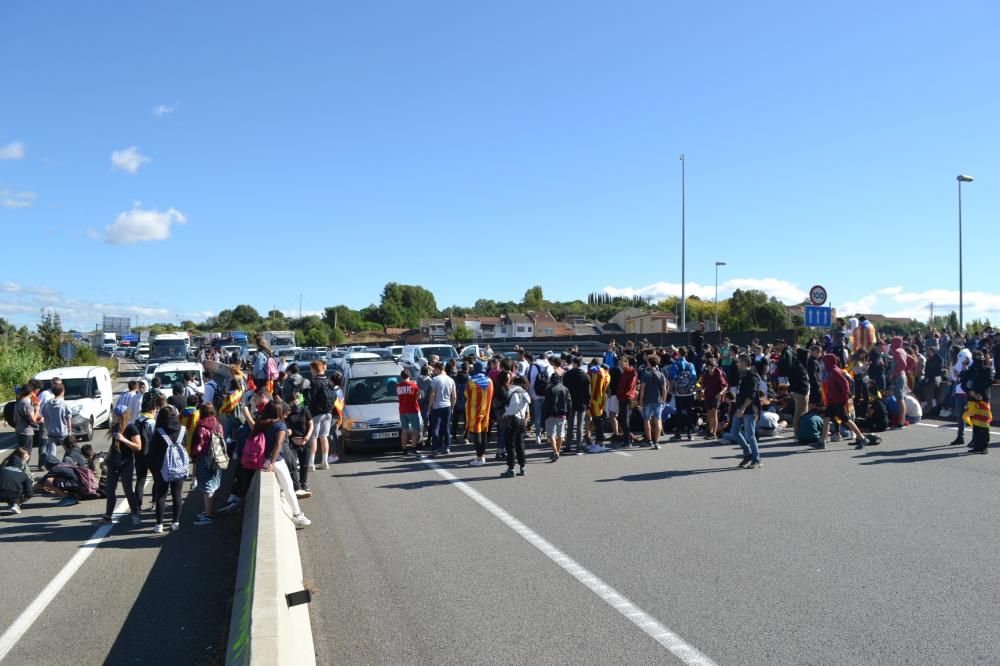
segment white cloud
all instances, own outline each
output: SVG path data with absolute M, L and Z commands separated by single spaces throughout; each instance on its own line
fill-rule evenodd
M 123 150 L 112 152 L 111 157 L 112 169 L 116 169 L 124 171 L 130 174 L 136 174 L 141 166 L 152 161 L 150 158 L 139 153 L 137 146 L 131 146 Z
M 878 294 L 869 294 L 856 301 L 849 301 L 837 307 L 838 313 L 842 313 L 846 316 L 856 314 L 869 314 L 873 313 L 873 309 L 878 301 Z
M 161 104 L 154 107 L 152 112 L 155 117 L 160 117 L 174 113 L 179 106 L 179 103 L 176 103 L 172 105 L 167 105 Z
M 26 208 L 33 205 L 37 197 L 36 193 L 28 191 L 15 191 L 8 188 L 2 188 L 0 191 L 0 205 L 9 208 Z
M 806 293 L 795 285 L 789 282 L 774 278 L 735 278 L 719 283 L 719 299 L 728 298 L 736 289 L 747 290 L 758 290 L 787 304 L 801 303 L 806 297 Z M 658 282 L 639 288 L 628 287 L 622 288 L 606 287 L 601 291 L 612 296 L 632 297 L 636 296 L 656 302 L 669 297 L 679 297 L 681 293 L 681 285 L 677 283 Z M 712 300 L 715 296 L 715 285 L 705 285 L 691 282 L 686 285 L 687 296 L 696 296 L 703 300 Z
M 3 282 L 0 286 L 0 291 L 7 293 L 16 293 L 21 291 L 21 287 L 19 284 L 12 282 Z
M 0 160 L 19 160 L 25 158 L 26 152 L 23 142 L 16 141 L 0 147 Z
M 903 288 L 898 286 L 894 287 L 890 287 L 882 289 L 877 292 L 878 294 L 883 295 L 895 296 L 903 292 Z
M 184 225 L 187 221 L 187 217 L 181 212 L 173 208 L 164 211 L 148 210 L 143 210 L 137 201 L 132 210 L 120 213 L 114 223 L 109 225 L 105 229 L 105 239 L 108 243 L 116 245 L 125 245 L 141 242 L 166 240 L 170 235 L 171 227 L 175 224 Z

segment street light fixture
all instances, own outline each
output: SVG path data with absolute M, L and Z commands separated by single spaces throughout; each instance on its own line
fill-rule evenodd
M 718 271 L 720 266 L 727 266 L 726 262 L 716 261 L 715 264 L 715 310 L 714 314 L 715 332 L 719 333 L 718 316 Z
M 959 233 L 959 310 L 958 314 L 959 322 L 959 331 L 964 337 L 963 290 L 963 244 L 962 240 L 963 236 L 962 229 L 962 183 L 969 183 L 974 181 L 973 177 L 961 174 L 957 176 L 958 188 L 958 211 Z
M 682 153 L 679 158 L 682 166 L 682 274 L 681 287 L 680 320 L 680 332 L 686 332 L 686 274 L 685 267 L 686 234 L 685 205 L 685 191 L 686 187 L 685 178 L 685 157 Z

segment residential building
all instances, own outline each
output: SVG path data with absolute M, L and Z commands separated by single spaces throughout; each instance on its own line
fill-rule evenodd
M 677 317 L 671 312 L 652 312 L 650 313 L 640 312 L 625 318 L 625 333 L 630 335 L 633 334 L 650 334 L 671 333 L 677 331 Z
M 533 337 L 537 338 L 542 337 L 553 337 L 557 335 L 558 322 L 549 312 L 543 311 L 528 312 L 534 325 L 534 332 Z
M 526 314 L 513 313 L 504 316 L 509 323 L 511 329 L 509 337 L 518 338 L 530 338 L 534 337 L 534 323 L 531 317 Z
M 426 340 L 430 342 L 445 341 L 451 339 L 444 319 L 420 319 L 420 335 Z
M 500 317 L 479 317 L 480 331 L 480 337 L 483 339 L 491 339 L 512 337 L 512 325 Z

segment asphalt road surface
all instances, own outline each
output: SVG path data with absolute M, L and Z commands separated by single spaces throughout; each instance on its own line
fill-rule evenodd
M 395 455 L 356 457 L 313 475 L 313 497 L 302 503 L 314 526 L 300 534 L 304 571 L 315 590 L 310 610 L 319 663 L 467 664 L 471 663 L 936 664 L 1000 664 L 1000 449 L 988 456 L 968 455 L 964 447 L 946 446 L 955 433 L 936 424 L 883 434 L 883 445 L 859 451 L 836 442 L 819 452 L 780 439 L 764 442 L 762 470 L 740 470 L 735 446 L 672 442 L 658 452 L 645 449 L 571 457 L 551 465 L 537 448 L 531 451 L 526 478 L 499 479 L 502 463 L 472 469 L 464 446 L 432 465 Z
M 57 498 L 39 497 L 25 504 L 20 516 L 0 511 L 0 552 L 7 567 L 0 606 L 0 664 L 223 664 L 239 544 L 240 515 L 220 517 L 212 526 L 198 527 L 191 524 L 203 505 L 200 494 L 186 492 L 180 532 L 153 535 L 153 513 L 144 510 L 140 527 L 132 527 L 127 518 L 107 529 L 97 522 L 104 511 L 104 500 L 85 501 L 68 508 L 56 507 Z M 107 447 L 106 430 L 97 430 L 94 445 L 99 451 Z M 0 448 L 9 450 L 14 444 L 10 429 L 0 435 Z M 142 503 L 150 507 L 151 480 Z M 117 382 L 115 392 L 125 388 Z

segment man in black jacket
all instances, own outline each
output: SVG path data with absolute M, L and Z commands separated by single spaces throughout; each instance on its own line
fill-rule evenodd
M 973 353 L 973 362 L 971 367 L 962 372 L 960 379 L 968 401 L 982 402 L 989 406 L 991 397 L 991 389 L 994 379 L 993 368 L 985 363 L 984 351 L 978 350 Z M 982 454 L 988 454 L 990 434 L 989 423 L 975 420 L 972 420 L 973 432 L 972 439 L 969 447 L 973 453 Z
M 794 402 L 794 411 L 792 425 L 792 431 L 797 433 L 799 420 L 806 410 L 809 403 L 810 387 L 810 381 L 806 365 L 808 361 L 808 352 L 803 348 L 797 348 L 788 375 L 789 390 Z
M 586 412 L 590 399 L 590 378 L 581 366 L 581 360 L 579 356 L 574 356 L 571 361 L 571 369 L 566 372 L 562 383 L 571 395 L 571 408 L 568 425 L 568 434 L 565 454 L 574 449 L 577 455 L 583 455 L 583 429 Z
M 822 377 L 822 366 L 821 361 L 822 353 L 822 348 L 818 344 L 811 346 L 806 366 L 809 384 L 809 402 L 810 406 L 818 405 L 822 406 L 823 402 L 821 389 Z
M 550 378 L 548 388 L 546 392 L 542 408 L 543 419 L 548 439 L 553 451 L 550 461 L 555 462 L 559 460 L 561 448 L 565 440 L 567 416 L 572 406 L 572 398 L 568 389 L 563 385 L 561 376 L 557 373 L 553 372 Z

